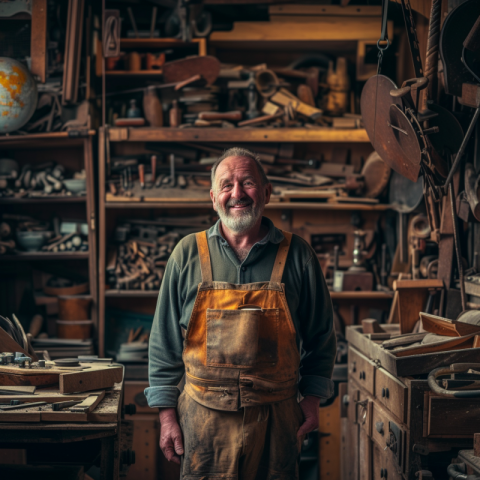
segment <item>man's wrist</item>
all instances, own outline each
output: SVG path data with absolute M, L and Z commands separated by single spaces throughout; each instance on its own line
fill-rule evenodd
M 175 407 L 161 407 L 163 408 L 159 408 L 159 417 L 161 422 L 166 422 L 174 420 L 176 421 L 177 420 L 176 409 Z

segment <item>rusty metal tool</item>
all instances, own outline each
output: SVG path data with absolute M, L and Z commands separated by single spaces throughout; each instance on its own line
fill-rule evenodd
M 41 402 L 35 402 L 25 403 L 17 405 L 12 405 L 0 408 L 0 411 L 6 411 L 11 410 L 24 409 L 33 407 L 37 407 L 45 405 L 47 405 L 47 402 L 43 401 Z
M 78 404 L 84 401 L 82 400 L 71 400 L 69 401 L 68 401 L 52 403 L 52 407 L 53 411 L 60 411 L 64 409 Z

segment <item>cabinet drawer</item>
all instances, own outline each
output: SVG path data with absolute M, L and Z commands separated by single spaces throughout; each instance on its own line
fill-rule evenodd
M 390 455 L 376 444 L 374 443 L 372 448 L 373 450 L 373 471 L 372 480 L 402 480 L 402 475 L 394 464 Z
M 408 388 L 395 377 L 380 367 L 375 373 L 375 398 L 392 412 L 401 422 L 406 423 L 407 411 Z
M 373 402 L 371 398 L 368 397 L 365 392 L 361 389 L 350 379 L 348 388 L 349 394 L 348 417 L 350 422 L 358 424 L 361 430 L 363 430 L 370 438 L 371 434 L 371 423 Z
M 380 449 L 385 457 L 389 458 L 389 463 L 391 467 L 395 467 L 395 471 L 402 473 L 404 466 L 405 452 L 406 436 L 405 431 L 391 413 L 384 409 L 376 402 L 374 401 L 371 419 L 372 423 L 372 437 L 373 441 Z
M 466 398 L 450 398 L 435 396 L 429 396 L 428 409 L 428 431 L 427 433 L 429 437 L 441 436 L 456 437 L 472 437 L 472 434 L 480 432 L 480 402 L 474 398 L 470 399 Z
M 349 347 L 348 361 L 349 367 L 349 376 L 357 382 L 363 388 L 373 395 L 375 391 L 374 389 L 375 385 L 375 372 L 376 368 L 375 364 L 366 357 L 353 348 Z

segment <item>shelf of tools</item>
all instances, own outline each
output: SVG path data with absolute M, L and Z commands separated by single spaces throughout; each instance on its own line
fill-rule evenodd
M 54 6 L 45 0 L 35 0 L 31 2 L 14 2 L 0 11 L 0 26 L 8 39 L 0 47 L 1 64 L 0 181 L 0 314 L 10 317 L 16 314 L 29 334 L 34 350 L 49 350 L 52 358 L 94 353 L 97 322 L 97 258 L 95 176 L 93 154 L 96 133 L 90 74 L 93 10 L 90 2 L 66 1 Z
M 383 270 L 371 270 L 375 261 L 381 265 L 386 217 L 390 209 L 387 188 L 391 171 L 373 151 L 359 114 L 359 95 L 362 83 L 376 72 L 376 52 L 373 64 L 366 58 L 376 45 L 374 25 L 379 26 L 380 7 L 269 6 L 268 21 L 252 22 L 252 28 L 234 24 L 229 31 L 214 31 L 206 38 L 186 38 L 163 38 L 165 25 L 154 20 L 165 17 L 156 6 L 148 16 L 138 8 L 107 1 L 103 24 L 110 37 L 102 42 L 105 56 L 97 59 L 97 72 L 102 74 L 104 127 L 99 130 L 99 340 L 100 354 L 116 355 L 126 366 L 126 397 L 132 399 L 145 417 L 145 428 L 138 426 L 138 439 L 154 434 L 159 425 L 141 393 L 147 385 L 147 359 L 148 335 L 166 262 L 177 242 L 188 233 L 209 228 L 216 219 L 209 196 L 211 164 L 227 147 L 240 146 L 257 152 L 275 189 L 266 213 L 278 227 L 302 235 L 317 251 L 335 303 L 338 332 L 375 311 L 379 319 L 388 309 L 393 298 L 385 277 L 390 256 L 383 254 Z M 337 458 L 341 441 L 333 440 L 322 445 L 323 458 Z M 144 458 L 135 468 L 148 468 L 153 478 L 157 467 Z M 344 337 L 339 352 L 339 362 L 345 364 L 347 351 Z M 341 407 L 338 400 L 330 405 L 328 415 L 334 417 Z M 208 17 L 210 5 L 206 2 L 198 17 Z M 393 23 L 388 22 L 389 35 L 393 40 Z M 340 368 L 336 381 L 347 377 Z M 151 61 L 158 62 L 152 72 Z

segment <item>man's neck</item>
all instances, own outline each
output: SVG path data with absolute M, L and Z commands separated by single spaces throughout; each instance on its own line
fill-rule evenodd
M 268 227 L 262 223 L 262 217 L 260 217 L 256 224 L 248 231 L 240 233 L 234 232 L 226 227 L 222 222 L 220 225 L 221 231 L 225 239 L 233 250 L 236 252 L 238 258 L 242 261 L 245 259 L 253 245 L 264 238 L 268 231 Z

